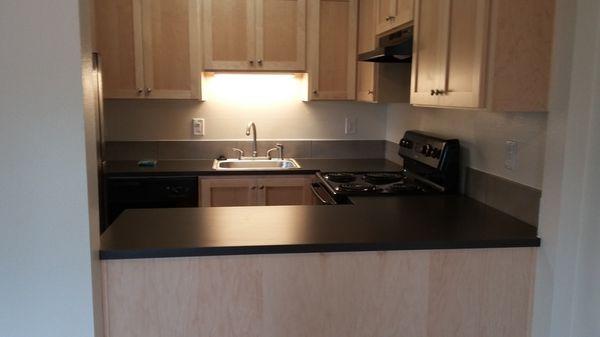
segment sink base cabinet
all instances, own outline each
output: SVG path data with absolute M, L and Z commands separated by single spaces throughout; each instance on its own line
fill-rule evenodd
M 154 337 L 175 335 L 180 337 L 219 336 L 303 337 L 308 336 L 331 337 L 430 337 L 447 336 L 484 337 L 530 337 L 531 307 L 536 254 L 536 248 L 501 248 L 495 249 L 405 251 L 194 257 L 162 259 L 103 260 L 105 330 L 109 337 L 137 336 Z
M 281 177 L 265 176 L 253 176 L 243 177 L 237 176 L 235 177 L 203 177 L 199 178 L 200 204 L 203 207 L 249 206 L 301 205 L 313 205 L 315 202 L 310 187 L 313 180 L 312 176 L 285 176 Z

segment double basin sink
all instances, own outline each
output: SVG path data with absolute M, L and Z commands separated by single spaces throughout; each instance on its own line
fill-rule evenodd
M 221 160 L 214 160 L 213 169 L 218 170 L 227 170 L 231 171 L 240 170 L 283 170 L 300 168 L 300 166 L 294 159 L 288 158 L 274 158 L 272 159 L 260 157 L 254 158 L 231 159 Z

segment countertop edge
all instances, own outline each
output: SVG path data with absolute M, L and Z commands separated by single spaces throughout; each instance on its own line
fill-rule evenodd
M 533 239 L 511 239 L 501 240 L 453 242 L 423 242 L 391 243 L 361 244 L 323 244 L 277 245 L 214 247 L 163 248 L 137 250 L 133 249 L 127 250 L 100 250 L 99 254 L 100 260 L 146 259 L 155 258 L 193 257 L 208 256 L 249 255 L 286 254 L 317 253 L 383 251 L 420 250 L 459 249 L 513 248 L 534 247 L 540 247 L 541 239 L 537 237 Z

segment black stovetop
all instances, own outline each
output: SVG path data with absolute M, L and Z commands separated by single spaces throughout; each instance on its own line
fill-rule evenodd
M 431 194 L 440 192 L 411 177 L 404 172 L 371 172 L 349 173 L 338 172 L 330 173 L 325 172 L 317 174 L 321 180 L 330 192 L 336 195 L 390 195 L 413 194 Z

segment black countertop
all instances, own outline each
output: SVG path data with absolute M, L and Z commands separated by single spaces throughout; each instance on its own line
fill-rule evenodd
M 126 210 L 101 237 L 101 250 L 100 255 L 102 259 L 118 259 L 242 254 L 298 253 L 348 251 L 439 249 L 514 247 L 532 247 L 541 245 L 536 233 L 536 228 L 481 203 L 463 196 L 407 196 L 401 197 L 354 198 L 355 205 L 323 206 L 267 206 Z
M 305 174 L 312 174 L 319 171 L 324 172 L 340 172 L 347 171 L 356 172 L 379 171 L 399 171 L 402 167 L 392 162 L 384 159 L 295 159 L 301 167 L 297 169 L 275 170 L 268 170 L 262 171 L 258 170 L 248 171 L 219 171 L 212 169 L 213 160 L 164 160 L 158 162 L 156 167 L 139 167 L 136 161 L 110 161 L 105 163 L 104 168 L 104 175 L 109 176 L 185 175 L 248 175 L 267 174 L 276 175 Z

